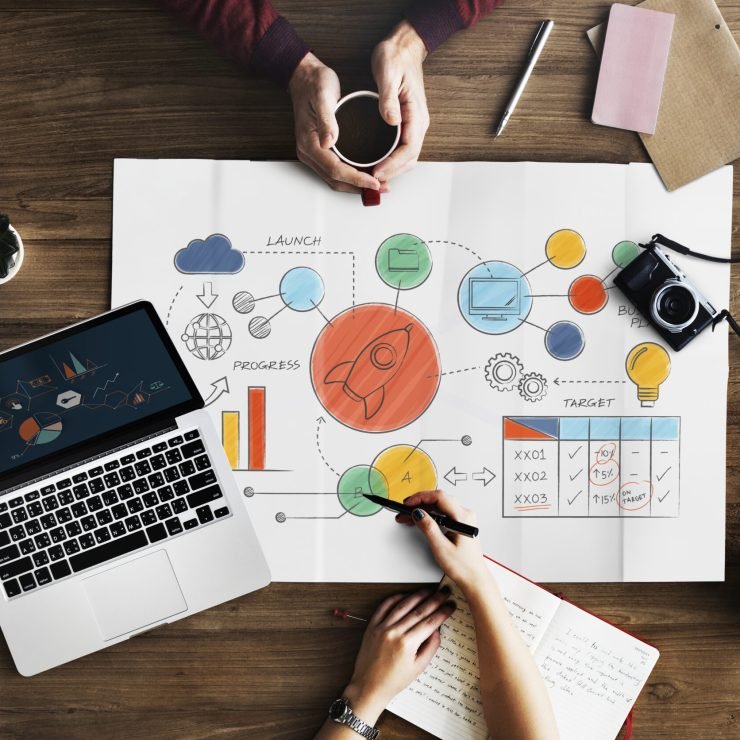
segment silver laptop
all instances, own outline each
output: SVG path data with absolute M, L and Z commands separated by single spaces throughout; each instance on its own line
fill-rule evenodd
M 29 676 L 267 585 L 270 574 L 216 432 L 199 393 L 151 304 L 139 301 L 0 354 L 0 624 L 19 672 Z

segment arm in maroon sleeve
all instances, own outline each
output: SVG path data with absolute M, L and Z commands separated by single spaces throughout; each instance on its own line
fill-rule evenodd
M 232 60 L 256 73 L 270 78 L 286 88 L 294 70 L 309 50 L 307 46 L 284 16 L 279 15 L 269 0 L 159 0 L 160 4 L 170 13 L 193 26 Z
M 424 42 L 428 52 L 432 52 L 456 31 L 470 27 L 500 4 L 503 0 L 415 0 L 406 11 L 406 17 Z

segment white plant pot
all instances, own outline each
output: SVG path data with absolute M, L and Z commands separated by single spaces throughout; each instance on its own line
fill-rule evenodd
M 24 246 L 20 234 L 16 231 L 12 225 L 8 229 L 17 236 L 19 250 L 14 257 L 15 264 L 13 268 L 11 268 L 7 277 L 0 279 L 0 285 L 13 279 L 20 269 L 22 265 L 24 257 Z

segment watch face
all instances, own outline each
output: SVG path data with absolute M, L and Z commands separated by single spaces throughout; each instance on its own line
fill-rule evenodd
M 329 715 L 332 720 L 337 720 L 341 719 L 344 715 L 346 711 L 347 707 L 346 702 L 342 699 L 336 699 L 332 704 L 329 711 Z

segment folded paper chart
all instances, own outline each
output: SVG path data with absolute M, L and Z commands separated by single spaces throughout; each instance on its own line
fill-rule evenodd
M 706 331 L 679 354 L 672 353 L 611 282 L 655 231 L 718 256 L 730 254 L 732 170 L 727 166 L 674 193 L 666 192 L 651 165 L 508 163 L 425 163 L 399 181 L 381 209 L 361 209 L 355 200 L 330 191 L 296 163 L 122 160 L 115 163 L 112 305 L 143 298 L 153 301 L 207 401 L 276 581 L 408 581 L 436 579 L 439 575 L 418 532 L 395 524 L 392 514 L 362 496 L 366 492 L 400 501 L 415 491 L 444 487 L 477 512 L 484 549 L 499 561 L 540 581 L 718 580 L 724 577 L 725 427 L 728 362 L 726 327 Z M 679 266 L 718 308 L 729 304 L 729 268 L 678 257 Z

